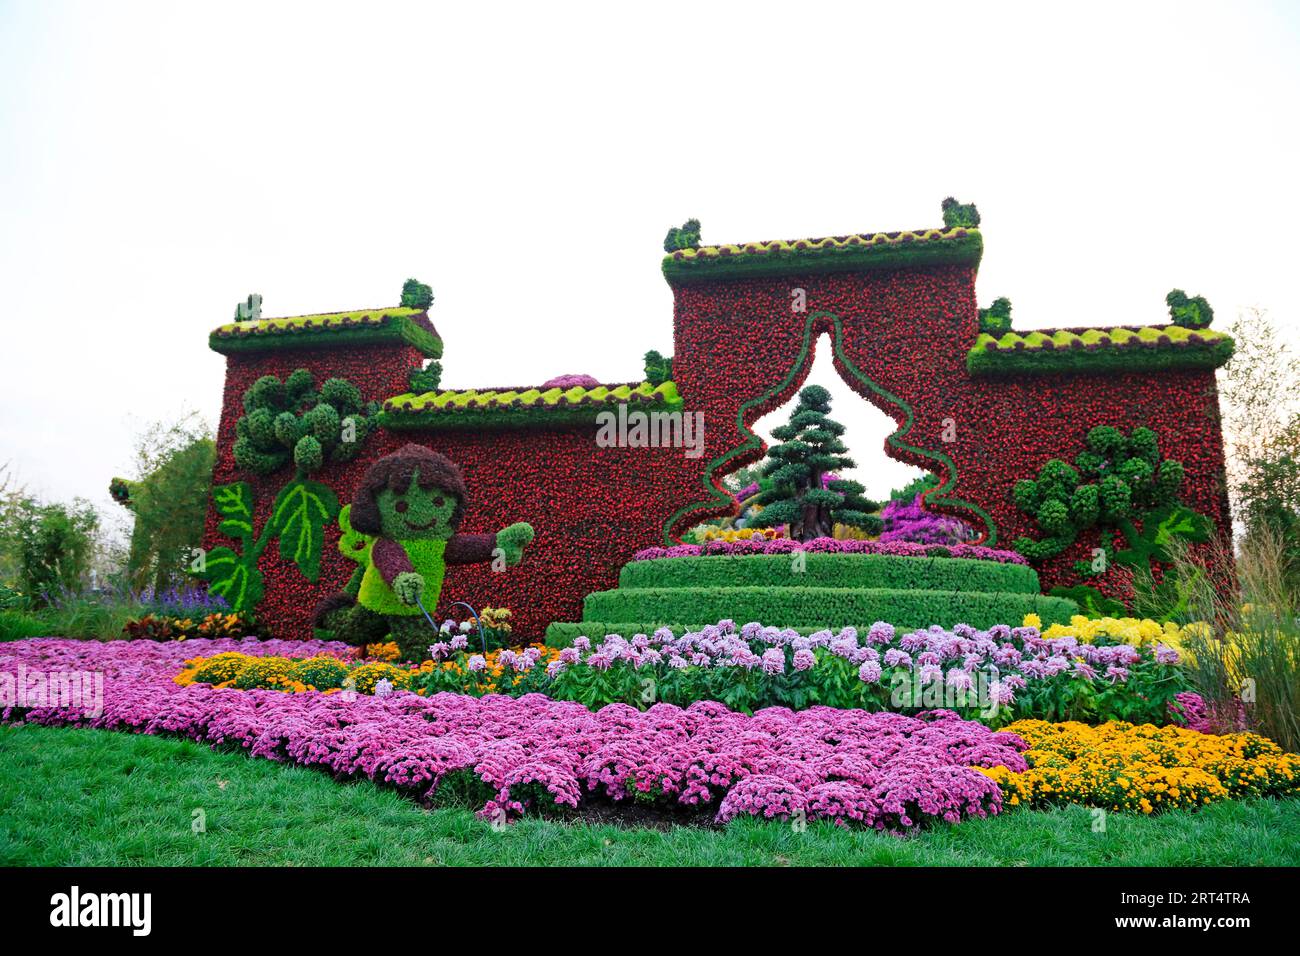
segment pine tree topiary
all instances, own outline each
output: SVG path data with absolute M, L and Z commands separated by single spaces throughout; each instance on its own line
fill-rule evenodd
M 880 533 L 882 525 L 880 518 L 874 515 L 877 505 L 863 497 L 864 488 L 860 483 L 847 479 L 823 480 L 826 473 L 854 467 L 854 462 L 844 454 L 848 450 L 840 438 L 845 427 L 829 417 L 830 393 L 822 386 L 810 385 L 801 390 L 798 403 L 788 423 L 773 429 L 772 435 L 782 443 L 772 447 L 759 471 L 769 485 L 752 501 L 763 508 L 749 525 L 758 528 L 787 526 L 789 537 L 802 541 L 831 536 L 835 523 L 858 528 L 870 534 Z

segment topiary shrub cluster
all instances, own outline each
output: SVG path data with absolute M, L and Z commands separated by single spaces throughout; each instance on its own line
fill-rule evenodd
M 669 253 L 684 249 L 698 248 L 701 240 L 701 225 L 699 219 L 689 219 L 680 227 L 671 227 L 664 240 L 664 252 Z
M 997 335 L 1010 331 L 1011 327 L 1011 301 L 1005 297 L 998 297 L 989 308 L 979 309 L 979 328 L 981 332 Z
M 442 369 L 442 364 L 435 359 L 423 367 L 412 368 L 408 374 L 408 384 L 412 393 L 421 394 L 439 391 Z
M 328 378 L 317 392 L 312 374 L 307 369 L 297 369 L 284 380 L 272 375 L 263 376 L 245 391 L 243 398 L 244 415 L 237 421 L 233 455 L 238 467 L 260 475 L 274 473 L 292 461 L 299 475 L 314 474 L 327 462 L 341 462 L 353 459 L 374 429 L 379 407 L 377 402 L 364 403 L 359 389 L 343 378 Z
M 1166 301 L 1172 321 L 1176 325 L 1191 329 L 1207 329 L 1213 320 L 1213 310 L 1203 296 L 1189 297 L 1182 289 L 1174 289 L 1167 294 Z
M 644 360 L 644 368 L 645 380 L 655 387 L 673 379 L 673 356 L 664 356 L 656 350 L 650 350 L 645 353 Z
M 980 226 L 980 216 L 976 206 L 972 204 L 961 204 L 951 196 L 944 199 L 941 205 L 944 224 L 946 228 L 964 227 L 973 228 Z
M 434 298 L 431 287 L 412 278 L 403 283 L 400 305 L 405 308 L 414 308 L 426 310 L 431 306 Z
M 1084 450 L 1075 456 L 1074 465 L 1053 458 L 1043 465 L 1036 478 L 1019 480 L 1014 489 L 1015 502 L 1022 511 L 1033 516 L 1044 536 L 1038 539 L 1023 537 L 1013 547 L 1030 560 L 1041 560 L 1061 553 L 1089 528 L 1122 532 L 1128 548 L 1114 554 L 1112 535 L 1102 534 L 1101 543 L 1106 561 L 1080 561 L 1076 569 L 1085 574 L 1103 574 L 1113 562 L 1149 570 L 1152 560 L 1166 560 L 1164 545 L 1172 534 L 1199 541 L 1208 539 L 1209 521 L 1178 501 L 1185 474 L 1181 462 L 1161 458 L 1155 431 L 1136 426 L 1129 435 L 1111 426 L 1099 426 L 1088 431 Z

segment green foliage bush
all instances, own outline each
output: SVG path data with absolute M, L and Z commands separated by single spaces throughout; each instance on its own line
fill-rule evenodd
M 1176 325 L 1191 329 L 1207 329 L 1213 320 L 1213 310 L 1203 296 L 1189 297 L 1182 289 L 1174 289 L 1167 294 L 1166 301 L 1172 321 Z
M 980 226 L 980 216 L 975 204 L 962 204 L 952 197 L 947 197 L 942 202 L 941 206 L 944 224 L 946 228 L 964 227 L 973 228 Z
M 644 370 L 645 380 L 656 387 L 672 379 L 673 374 L 672 367 L 673 360 L 671 356 L 666 357 L 654 349 L 645 353 L 644 360 Z
M 689 219 L 680 227 L 671 227 L 664 240 L 664 252 L 671 253 L 678 250 L 699 247 L 701 239 L 701 225 L 699 219 Z
M 434 299 L 431 287 L 411 277 L 403 284 L 400 305 L 405 308 L 414 308 L 426 310 L 430 307 Z
M 12 641 L 52 635 L 56 633 L 45 620 L 34 615 L 18 610 L 0 610 L 0 642 Z
M 314 392 L 314 377 L 305 369 L 297 369 L 283 381 L 272 374 L 259 378 L 243 395 L 244 415 L 237 422 L 233 453 L 238 466 L 259 475 L 271 474 L 293 461 L 299 476 L 315 473 L 327 462 L 344 462 L 355 457 L 375 428 L 380 406 L 375 402 L 364 403 L 356 386 L 342 378 L 329 378 Z
M 16 574 L 17 589 L 35 606 L 45 606 L 62 594 L 79 591 L 89 572 L 99 525 L 99 516 L 89 502 L 77 498 L 69 505 L 58 503 L 42 503 L 30 497 L 19 497 L 6 503 L 0 514 L 0 545 L 12 559 Z
M 216 447 L 206 426 L 186 418 L 174 423 L 157 423 L 144 432 L 138 440 L 136 454 L 140 479 L 132 481 L 116 478 L 110 483 L 110 494 L 132 513 L 134 522 L 126 569 L 130 585 L 139 589 L 151 584 L 155 592 L 162 592 L 186 578 L 193 550 L 201 546 Z
M 1011 329 L 1011 301 L 1005 297 L 998 297 L 989 308 L 979 309 L 979 331 L 995 335 L 999 335 Z
M 408 384 L 412 393 L 419 394 L 438 391 L 440 387 L 441 377 L 443 369 L 439 360 L 430 361 L 424 368 L 413 368 L 408 375 Z
M 1100 568 L 1081 561 L 1078 568 L 1083 573 L 1104 573 L 1114 562 L 1149 570 L 1152 561 L 1166 559 L 1165 543 L 1171 535 L 1204 542 L 1210 532 L 1209 521 L 1178 501 L 1185 473 L 1180 461 L 1161 459 L 1156 435 L 1150 428 L 1136 427 L 1127 435 L 1111 426 L 1099 426 L 1088 431 L 1084 450 L 1077 455 L 1073 466 L 1055 458 L 1044 464 L 1036 478 L 1019 480 L 1014 489 L 1015 502 L 1021 510 L 1033 517 L 1043 533 L 1040 539 L 1018 538 L 1013 548 L 1031 560 L 1041 560 L 1061 553 L 1076 541 L 1080 533 L 1093 528 L 1121 531 L 1128 547 L 1114 554 L 1110 535 L 1103 533 L 1099 543 L 1107 558 Z

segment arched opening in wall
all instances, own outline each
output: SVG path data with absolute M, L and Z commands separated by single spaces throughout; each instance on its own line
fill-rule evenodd
M 850 467 L 833 466 L 823 474 L 823 489 L 842 495 L 857 495 L 861 507 L 843 507 L 822 530 L 829 536 L 841 539 L 872 539 L 942 545 L 973 541 L 980 536 L 974 527 L 958 518 L 927 510 L 921 497 L 941 482 L 937 475 L 887 456 L 885 439 L 898 430 L 898 422 L 857 393 L 835 368 L 830 336 L 823 332 L 812 343 L 813 352 L 800 388 L 782 406 L 758 418 L 750 428 L 767 443 L 765 458 L 722 475 L 721 483 L 736 502 L 736 514 L 702 521 L 680 536 L 686 543 L 766 537 L 809 537 L 808 529 L 781 519 L 794 512 L 782 502 L 773 470 L 792 460 L 782 446 L 809 444 L 810 430 L 813 445 L 838 439 L 845 449 L 829 451 L 853 461 Z M 826 390 L 825 404 L 809 410 L 799 393 L 813 384 Z M 819 429 L 817 419 L 799 413 L 811 411 L 832 423 Z

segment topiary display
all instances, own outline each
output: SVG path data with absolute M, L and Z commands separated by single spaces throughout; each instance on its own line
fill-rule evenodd
M 944 224 L 946 228 L 964 227 L 973 228 L 980 226 L 980 216 L 976 206 L 972 204 L 961 204 L 951 196 L 944 199 L 941 205 Z
M 672 379 L 673 374 L 672 367 L 672 356 L 665 357 L 655 349 L 645 352 L 644 361 L 644 368 L 645 380 L 656 387 Z
M 664 252 L 671 253 L 678 250 L 698 248 L 701 240 L 701 225 L 699 219 L 689 219 L 680 227 L 672 227 L 668 232 L 664 241 Z
M 439 361 L 435 360 L 422 367 L 416 367 L 411 369 L 408 375 L 408 383 L 412 393 L 419 394 L 438 391 L 443 367 Z
M 427 310 L 431 305 L 434 298 L 431 287 L 411 277 L 403 284 L 400 305 L 405 308 L 412 308 Z
M 344 592 L 327 600 L 317 612 L 317 627 L 332 631 L 337 638 L 359 646 L 380 642 L 389 636 L 399 645 L 403 661 L 424 661 L 428 645 L 438 638 L 424 615 L 437 607 L 447 565 L 501 560 L 506 567 L 519 564 L 535 533 L 527 523 L 515 523 L 494 534 L 457 534 L 469 497 L 459 468 L 448 459 L 420 445 L 409 444 L 375 462 L 365 473 L 345 514 L 341 515 L 340 549 L 360 565 Z
M 752 501 L 763 508 L 750 523 L 751 528 L 788 526 L 790 538 L 803 541 L 830 536 L 835 523 L 841 523 L 874 534 L 882 529 L 881 519 L 869 513 L 876 510 L 876 504 L 862 497 L 864 487 L 856 481 L 839 479 L 823 482 L 826 472 L 854 467 L 854 462 L 843 453 L 848 450 L 840 439 L 845 427 L 829 418 L 830 392 L 822 386 L 810 385 L 800 390 L 798 403 L 788 423 L 773 429 L 772 435 L 783 443 L 771 448 L 759 474 L 772 483 Z
M 262 376 L 244 392 L 243 399 L 244 415 L 237 422 L 233 454 L 237 466 L 260 475 L 270 475 L 292 461 L 299 475 L 308 475 L 320 470 L 326 461 L 341 462 L 353 459 L 375 427 L 378 403 L 363 403 L 360 391 L 344 378 L 331 378 L 322 383 L 319 393 L 314 390 L 314 378 L 308 370 L 299 368 L 282 381 L 275 375 Z
M 256 526 L 254 494 L 250 486 L 243 481 L 214 487 L 212 491 L 213 506 L 221 520 L 217 528 L 221 534 L 237 543 L 238 549 L 225 545 L 212 547 L 204 553 L 195 574 L 208 582 L 208 593 L 224 597 L 233 612 L 253 612 L 262 599 L 264 589 L 259 560 L 271 541 L 278 539 L 280 557 L 296 565 L 308 582 L 319 578 L 324 527 L 339 514 L 338 498 L 328 486 L 302 477 L 294 477 L 281 489 L 260 529 Z
M 1112 534 L 1102 534 L 1101 543 L 1106 562 L 1078 561 L 1076 569 L 1085 574 L 1102 574 L 1113 562 L 1149 571 L 1152 561 L 1168 560 L 1165 546 L 1174 534 L 1195 541 L 1208 541 L 1211 521 L 1178 501 L 1185 474 L 1181 462 L 1161 458 L 1154 430 L 1136 426 L 1129 435 L 1108 425 L 1091 428 L 1073 466 L 1057 458 L 1044 463 L 1035 479 L 1021 479 L 1014 488 L 1015 503 L 1023 512 L 1032 515 L 1045 536 L 1037 540 L 1026 537 L 1016 540 L 1015 549 L 1033 561 L 1055 556 L 1074 543 L 1080 533 L 1092 528 L 1121 532 L 1128 547 L 1115 553 Z
M 1190 329 L 1207 329 L 1213 320 L 1213 311 L 1204 296 L 1189 297 L 1182 289 L 1174 289 L 1167 294 L 1166 301 L 1173 324 Z
M 997 335 L 1010 331 L 1011 327 L 1011 301 L 1005 297 L 998 297 L 989 308 L 979 309 L 979 328 L 981 332 Z

